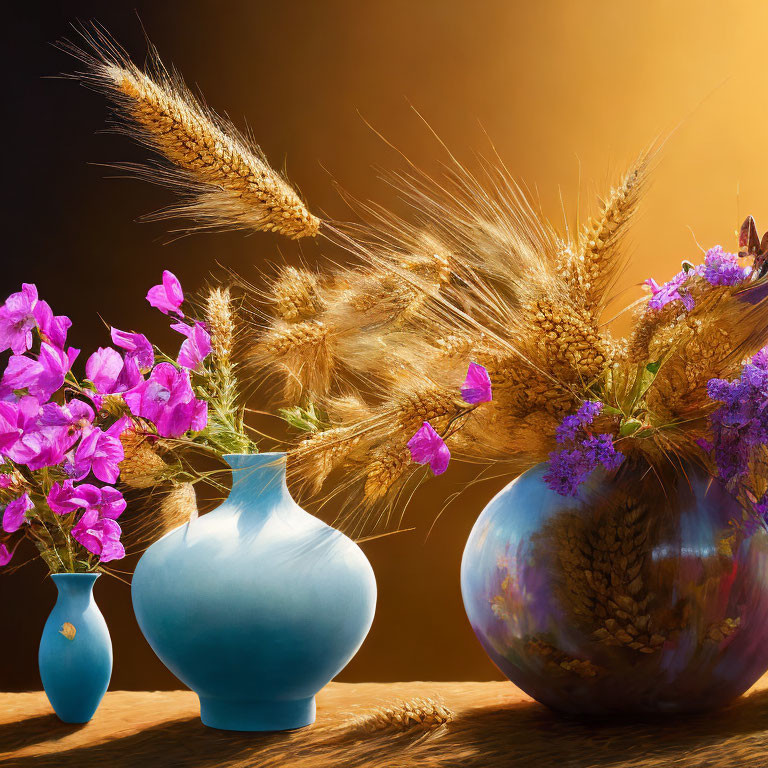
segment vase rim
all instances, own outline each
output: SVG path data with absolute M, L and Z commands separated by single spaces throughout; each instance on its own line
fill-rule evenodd
M 239 458 L 252 456 L 255 457 L 271 457 L 277 460 L 286 457 L 286 452 L 260 452 L 256 453 L 231 453 L 223 454 L 222 456 L 225 460 L 231 457 L 235 457 Z
M 88 577 L 95 581 L 101 574 L 96 572 L 85 573 L 65 572 L 61 572 L 57 573 L 53 573 L 49 574 L 50 578 L 55 581 L 62 580 L 67 580 L 72 577 L 78 578 L 83 577 Z

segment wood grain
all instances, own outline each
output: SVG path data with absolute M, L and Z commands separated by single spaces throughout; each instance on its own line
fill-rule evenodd
M 0 766 L 66 766 L 234 768 L 257 767 L 324 768 L 329 765 L 350 768 L 463 767 L 658 768 L 662 766 L 724 768 L 768 766 L 768 674 L 746 695 L 722 712 L 686 717 L 614 721 L 583 721 L 562 718 L 537 704 L 508 682 L 458 683 L 417 682 L 390 684 L 330 684 L 318 695 L 318 719 L 314 726 L 294 732 L 259 734 L 230 733 L 206 728 L 199 722 L 196 696 L 190 692 L 139 692 L 117 691 L 108 693 L 92 722 L 81 726 L 62 724 L 54 715 L 43 693 L 0 693 Z M 366 734 L 354 726 L 356 719 L 380 706 L 393 706 L 416 697 L 442 700 L 455 714 L 455 720 L 433 732 L 415 727 L 409 731 Z

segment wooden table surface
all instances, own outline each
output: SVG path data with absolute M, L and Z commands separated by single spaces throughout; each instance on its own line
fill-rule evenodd
M 333 766 L 390 768 L 453 766 L 549 768 L 630 768 L 670 766 L 692 768 L 768 768 L 768 674 L 750 692 L 724 711 L 696 716 L 614 722 L 583 722 L 562 718 L 539 706 L 508 682 L 464 683 L 330 684 L 319 694 L 317 724 L 294 732 L 259 734 L 232 733 L 205 728 L 199 721 L 196 696 L 190 692 L 109 692 L 92 721 L 85 725 L 66 725 L 55 717 L 43 693 L 0 693 L 0 766 L 50 766 L 172 768 L 176 766 L 227 768 L 244 766 L 302 768 Z M 425 726 L 403 715 L 404 711 L 429 713 L 431 705 L 427 699 L 444 706 L 452 715 L 446 724 L 444 715 L 431 718 Z

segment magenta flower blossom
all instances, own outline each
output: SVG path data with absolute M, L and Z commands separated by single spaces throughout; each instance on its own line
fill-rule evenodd
M 413 461 L 420 464 L 428 464 L 434 475 L 442 474 L 447 469 L 451 456 L 449 449 L 441 437 L 428 422 L 424 422 L 422 426 L 407 443 Z
M 36 286 L 32 284 L 23 284 L 21 291 L 10 295 L 0 310 L 0 351 L 4 351 L 10 348 L 14 355 L 21 355 L 32 347 L 32 331 L 36 323 L 34 311 L 38 298 L 38 294 Z
M 124 547 L 120 541 L 121 529 L 118 523 L 114 519 L 100 517 L 98 510 L 92 508 L 86 509 L 71 531 L 71 536 L 90 552 L 99 556 L 101 563 L 125 557 Z
M 43 342 L 38 359 L 20 355 L 10 356 L 0 384 L 0 399 L 7 400 L 20 397 L 27 394 L 32 396 L 45 403 L 63 384 L 66 376 L 79 353 L 78 349 L 69 348 L 65 351 Z
M 51 510 L 60 515 L 68 514 L 80 508 L 88 510 L 95 509 L 101 518 L 117 519 L 126 508 L 126 503 L 120 491 L 110 486 L 99 487 L 91 484 L 74 485 L 73 480 L 66 480 L 62 483 L 54 483 L 47 498 Z
M 31 510 L 34 506 L 28 494 L 24 493 L 23 495 L 11 501 L 6 507 L 3 513 L 2 525 L 6 532 L 11 533 L 19 529 L 26 520 L 25 516 L 27 511 Z
M 150 289 L 146 297 L 151 306 L 155 307 L 165 314 L 173 312 L 183 319 L 184 315 L 180 308 L 184 300 L 183 292 L 179 281 L 174 274 L 166 269 L 163 273 L 162 284 L 154 286 Z
M 12 448 L 22 436 L 26 419 L 20 418 L 19 404 L 5 401 L 0 401 L 0 453 L 5 453 Z M 37 409 L 39 412 L 39 405 Z
M 114 344 L 119 347 L 126 350 L 126 358 L 134 358 L 141 370 L 148 371 L 154 365 L 154 351 L 151 343 L 144 334 L 136 333 L 131 333 L 119 330 L 113 327 L 111 330 L 111 337 Z
M 72 324 L 70 319 L 65 316 L 55 316 L 47 302 L 41 300 L 37 302 L 34 308 L 34 316 L 38 329 L 42 341 L 46 342 L 59 349 L 63 349 L 66 343 L 67 333 Z
M 203 323 L 196 322 L 193 326 L 182 323 L 171 324 L 171 328 L 187 337 L 181 346 L 177 360 L 179 365 L 195 371 L 212 350 L 211 339 Z
M 83 480 L 91 471 L 100 481 L 113 484 L 119 476 L 119 465 L 125 456 L 122 444 L 118 436 L 112 435 L 95 427 L 86 432 L 75 449 L 68 471 L 77 480 Z
M 86 376 L 94 385 L 99 394 L 116 394 L 123 393 L 137 386 L 143 379 L 135 356 L 128 355 L 125 359 L 112 347 L 100 348 L 90 356 L 86 364 Z M 101 398 L 94 398 L 98 406 Z
M 149 378 L 131 391 L 125 394 L 124 398 L 133 415 L 152 421 L 156 426 L 158 434 L 163 437 L 179 437 L 189 430 L 200 431 L 207 425 L 207 401 L 195 399 L 187 370 L 178 370 L 170 363 L 159 363 L 153 370 Z
M 0 544 L 0 567 L 6 566 L 11 560 L 13 556 L 13 551 L 9 550 L 5 544 Z
M 62 482 L 55 482 L 52 486 L 47 496 L 48 507 L 57 515 L 66 515 L 78 509 L 79 505 L 73 502 L 73 498 L 75 493 L 75 488 L 73 480 L 69 479 Z
M 485 367 L 479 364 L 472 362 L 469 366 L 466 378 L 461 388 L 461 394 L 464 401 L 471 404 L 475 404 L 492 401 L 492 388 L 490 378 Z

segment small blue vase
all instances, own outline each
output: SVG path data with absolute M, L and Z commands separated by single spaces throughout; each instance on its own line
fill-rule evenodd
M 301 509 L 290 496 L 286 484 L 285 454 L 226 455 L 234 474 L 231 495 L 217 509 L 170 532 L 147 550 L 137 565 L 132 582 L 133 605 L 140 628 L 156 654 L 172 673 L 199 695 L 202 723 L 214 728 L 244 731 L 294 730 L 315 720 L 315 694 L 348 664 L 369 631 L 375 610 L 376 586 L 372 568 L 360 548 L 347 537 Z
M 110 635 L 105 621 L 92 595 L 93 585 L 100 574 L 94 573 L 61 573 L 50 575 L 58 590 L 57 601 L 45 624 L 39 650 L 39 670 L 45 692 L 58 717 L 65 723 L 86 723 L 91 719 L 107 690 L 111 676 L 113 659 Z

